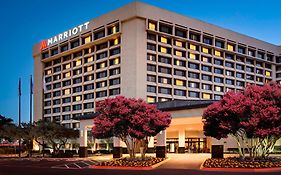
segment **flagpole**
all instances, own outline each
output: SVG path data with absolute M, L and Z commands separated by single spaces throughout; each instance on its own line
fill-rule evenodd
M 19 100 L 19 104 L 18 108 L 19 112 L 18 110 L 19 115 L 18 118 L 19 116 L 18 121 L 19 119 L 18 123 L 18 127 L 21 128 L 21 78 L 19 78 L 19 85 L 18 90 Z M 21 158 L 21 138 L 19 138 L 19 158 Z

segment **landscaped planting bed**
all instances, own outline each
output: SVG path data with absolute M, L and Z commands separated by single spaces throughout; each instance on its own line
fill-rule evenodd
M 254 159 L 247 157 L 243 159 L 242 159 L 238 157 L 228 157 L 230 158 L 216 159 L 208 159 L 204 162 L 203 167 L 206 168 L 274 168 L 278 167 L 281 168 L 281 159 L 279 158 L 270 157 L 268 158 L 256 158 Z
M 103 166 L 126 167 L 150 167 L 165 160 L 165 158 L 147 157 L 146 156 L 143 160 L 139 157 L 135 158 L 124 157 L 124 158 L 115 159 L 108 161 L 102 162 L 97 166 Z

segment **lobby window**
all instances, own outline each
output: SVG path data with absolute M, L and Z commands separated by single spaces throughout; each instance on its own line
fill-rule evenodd
M 201 61 L 207 63 L 212 63 L 212 58 L 208 57 L 202 56 Z
M 199 98 L 199 92 L 189 91 L 188 94 L 189 97 L 195 98 Z
M 91 35 L 84 37 L 83 40 L 83 44 L 86 44 L 91 42 Z
M 210 54 L 210 49 L 205 47 L 202 47 L 202 52 L 208 54 Z
M 206 93 L 202 93 L 202 98 L 205 99 L 211 99 L 211 94 Z
M 108 35 L 114 34 L 118 32 L 119 32 L 119 26 L 117 23 L 116 25 L 110 26 L 108 29 Z
M 265 71 L 265 75 L 268 77 L 272 76 L 271 75 L 271 72 L 269 71 Z
M 171 60 L 172 58 L 160 56 L 158 56 L 158 61 L 162 63 L 169 64 L 171 64 Z
M 223 87 L 221 86 L 215 86 L 215 91 L 218 92 L 223 92 Z
M 244 73 L 242 73 L 236 72 L 236 77 L 239 78 L 244 79 Z
M 105 90 L 106 91 L 101 91 L 96 93 L 96 97 L 99 98 L 108 96 L 107 95 L 107 91 Z
M 157 51 L 156 50 L 156 46 L 157 45 L 148 43 L 147 46 L 147 50 Z
M 97 54 L 97 60 L 99 60 L 107 57 L 107 51 Z
M 226 79 L 226 84 L 230 85 L 234 85 L 234 80 L 230 79 Z
M 215 45 L 215 46 L 220 48 L 224 48 L 224 41 L 218 40 L 216 38 Z
M 195 33 L 191 32 L 189 34 L 189 39 L 192 40 L 200 42 L 200 34 Z
M 175 39 L 174 45 L 178 47 L 183 47 L 184 46 L 183 42 L 176 40 Z
M 171 74 L 171 68 L 168 68 L 159 66 L 158 68 L 158 72 L 167 74 Z
M 193 82 L 189 81 L 188 83 L 188 87 L 193 88 L 199 88 L 199 83 L 197 82 Z
M 148 41 L 149 40 L 156 41 L 156 36 L 157 35 L 148 33 L 147 36 Z
M 120 88 L 117 88 L 113 89 L 109 89 L 109 93 L 110 97 L 112 95 L 119 95 L 120 93 Z
M 153 86 L 147 85 L 147 92 L 156 93 L 156 86 Z
M 181 96 L 186 96 L 186 91 L 184 90 L 175 89 L 174 91 L 174 95 Z
M 103 81 L 99 82 L 96 82 L 96 88 L 102 88 L 107 86 L 107 81 Z
M 116 78 L 114 79 L 110 79 L 109 82 L 110 87 L 111 86 L 120 84 L 120 78 Z
M 217 50 L 215 50 L 215 56 L 220 57 L 222 57 L 222 52 Z
M 193 44 L 189 44 L 189 49 L 192 50 L 197 51 L 197 47 L 199 47 Z
M 199 70 L 199 64 L 192 63 L 188 63 L 188 68 Z
M 147 67 L 147 71 L 157 72 L 156 71 L 156 66 L 154 65 L 148 64 Z
M 242 54 L 246 54 L 246 48 L 241 46 L 238 46 L 238 52 Z
M 184 80 L 180 80 L 176 79 L 174 80 L 175 82 L 173 83 L 177 86 L 185 86 L 185 84 L 186 84 Z
M 186 32 L 187 34 L 186 30 L 176 28 L 175 31 L 175 35 L 180 37 L 184 38 L 188 37 L 187 36 Z
M 214 71 L 214 73 L 219 74 L 223 74 L 223 69 L 217 68 L 215 68 Z
M 95 98 L 94 97 L 94 93 L 90 93 L 88 94 L 84 94 L 84 100 L 87 100 Z
M 208 84 L 202 84 L 202 89 L 207 90 L 212 90 L 212 85 Z
M 211 72 L 211 68 L 212 67 L 208 66 L 201 65 L 201 70 L 208 72 Z
M 181 76 L 185 77 L 186 75 L 186 71 L 184 70 L 174 69 L 174 75 Z
M 147 81 L 152 82 L 156 82 L 156 76 L 152 75 L 147 75 Z
M 199 79 L 199 74 L 198 73 L 188 72 L 188 77 L 190 78 Z
M 111 59 L 110 62 L 110 66 L 115 65 L 121 64 L 120 63 L 120 58 L 118 56 L 117 58 Z
M 233 44 L 227 44 L 227 50 L 230 51 L 235 51 L 234 46 Z
M 207 81 L 212 81 L 212 76 L 208 75 L 202 74 L 202 80 Z
M 153 31 L 157 30 L 156 26 L 156 22 L 149 21 L 148 24 L 148 29 L 151 30 L 155 30 Z
M 190 53 L 189 54 L 189 58 L 193 60 L 199 60 L 199 55 L 198 54 Z
M 66 72 L 68 73 L 64 73 L 64 78 L 67 78 L 71 76 L 70 72 Z
M 186 65 L 186 61 L 185 61 L 174 59 L 174 65 L 185 67 Z
M 212 42 L 212 38 L 205 36 L 203 36 L 203 43 L 210 45 L 212 45 L 213 41 Z
M 159 87 L 158 90 L 159 93 L 171 95 L 172 90 L 170 89 L 172 88 L 169 88 Z
M 62 101 L 64 103 L 70 103 L 71 101 L 71 97 L 66 97 L 68 98 L 63 98 Z
M 214 80 L 216 83 L 223 83 L 223 78 L 219 77 L 215 77 Z
M 80 44 L 79 39 L 77 39 L 71 42 L 71 48 L 74 48 L 79 46 Z
M 160 24 L 159 29 L 160 32 L 163 32 L 168 34 L 172 34 L 172 30 L 173 30 L 172 26 L 169 26 L 164 24 Z
M 172 79 L 170 78 L 158 77 L 158 82 L 164 84 L 172 84 Z
M 99 31 L 98 31 L 94 33 L 94 40 L 100 39 L 101 38 L 105 36 L 105 32 L 104 29 Z
M 84 85 L 84 91 L 90 90 L 94 89 L 94 84 L 87 84 L 89 85 Z
M 234 76 L 234 72 L 229 70 L 227 70 L 225 71 L 227 76 Z
M 152 97 L 148 96 L 146 100 L 148 104 L 149 103 L 153 103 L 156 102 L 156 98 L 154 97 Z
M 115 55 L 120 54 L 120 48 L 119 47 L 117 48 L 111 49 L 110 52 L 110 56 L 111 56 Z
M 96 77 L 98 78 L 96 79 L 107 77 L 107 71 L 103 71 L 98 73 L 97 73 Z

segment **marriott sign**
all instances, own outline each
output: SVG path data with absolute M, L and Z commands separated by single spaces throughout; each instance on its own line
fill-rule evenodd
M 53 37 L 48 39 L 41 42 L 41 50 L 46 48 L 51 45 L 66 39 L 72 36 L 82 32 L 88 29 L 89 22 L 86 22 L 73 28 L 67 31 L 61 33 Z

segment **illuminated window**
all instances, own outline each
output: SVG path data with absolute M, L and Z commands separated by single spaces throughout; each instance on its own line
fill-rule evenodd
M 192 50 L 196 50 L 196 46 L 192 44 L 190 44 L 190 49 Z
M 105 62 L 101 63 L 100 64 L 100 68 L 104 68 L 105 66 Z
M 85 44 L 91 42 L 91 36 L 87 36 L 89 37 L 84 38 L 84 42 Z
M 227 50 L 232 51 L 234 51 L 234 46 L 229 44 L 227 44 Z
M 163 43 L 167 43 L 167 38 L 163 37 L 161 37 L 160 41 Z
M 87 72 L 89 72 L 93 70 L 93 67 L 92 66 L 88 66 L 87 68 Z
M 116 65 L 119 64 L 119 58 L 115 58 L 113 62 L 115 66 Z
M 51 69 L 47 71 L 47 75 L 50 75 L 52 73 Z
M 76 96 L 75 99 L 75 101 L 81 101 L 81 96 Z
M 70 93 L 70 89 L 65 89 L 64 91 L 64 95 L 69 95 Z
M 175 52 L 176 56 L 182 57 L 182 55 L 183 55 L 181 51 L 177 51 Z
M 66 72 L 68 73 L 65 73 L 65 78 L 70 77 L 70 72 Z
M 167 48 L 161 47 L 160 50 L 160 52 L 165 53 L 167 53 Z
M 69 69 L 71 66 L 70 62 L 69 64 L 67 64 L 65 65 L 65 69 Z
M 119 39 L 117 39 L 119 38 L 115 39 L 113 43 L 114 43 L 114 45 L 120 44 L 119 43 Z
M 82 65 L 81 64 L 81 60 L 77 60 L 76 62 L 76 66 Z
M 175 45 L 179 47 L 182 47 L 183 46 L 182 42 L 178 41 L 175 41 Z
M 215 91 L 220 92 L 222 92 L 222 87 L 218 86 L 215 86 Z
M 93 57 L 89 57 L 88 59 L 87 57 L 87 62 L 92 62 L 93 61 Z
M 215 56 L 221 57 L 221 52 L 216 50 L 215 51 Z
M 209 58 L 205 57 L 202 57 L 202 61 L 205 62 L 210 62 Z
M 156 27 L 154 23 L 149 22 L 149 29 L 152 30 L 156 30 Z
M 116 33 L 117 31 L 117 27 L 115 26 L 113 26 L 112 30 L 112 34 Z
M 196 55 L 192 53 L 189 53 L 189 57 L 190 59 L 194 59 L 195 60 L 196 59 Z
M 175 64 L 178 66 L 180 66 L 181 65 L 180 60 L 176 60 Z
M 168 79 L 166 78 L 162 78 L 162 83 L 164 84 L 168 84 Z
M 156 101 L 155 98 L 156 97 L 147 97 L 147 102 L 150 103 L 154 103 Z
M 267 71 L 265 72 L 266 76 L 270 77 L 271 76 L 271 72 Z
M 179 86 L 183 86 L 184 84 L 185 83 L 181 80 L 176 80 L 176 85 Z
M 210 99 L 211 97 L 211 95 L 206 93 L 203 93 L 203 99 Z
M 204 48 L 204 46 L 202 50 L 203 52 L 208 54 L 209 53 L 209 49 L 208 48 Z

